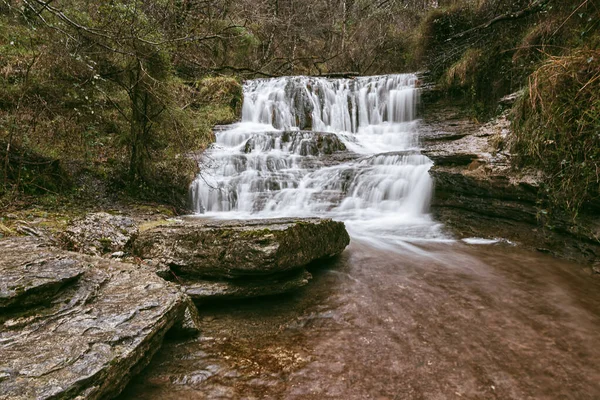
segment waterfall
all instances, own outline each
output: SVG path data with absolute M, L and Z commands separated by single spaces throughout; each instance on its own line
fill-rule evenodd
M 418 100 L 417 77 L 411 73 L 350 79 L 329 79 L 313 77 L 287 77 L 246 81 L 244 85 L 244 98 L 241 122 L 225 127 L 216 133 L 216 143 L 205 153 L 201 162 L 201 172 L 191 187 L 191 196 L 196 212 L 224 218 L 254 218 L 320 216 L 343 220 L 355 232 L 365 232 L 373 229 L 391 236 L 431 238 L 440 236 L 427 214 L 433 184 L 428 173 L 433 162 L 419 153 L 418 126 L 416 107 Z

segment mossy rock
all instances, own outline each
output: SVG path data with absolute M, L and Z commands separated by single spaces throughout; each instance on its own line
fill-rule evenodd
M 348 244 L 350 240 L 343 223 L 325 219 L 285 219 L 238 221 L 224 221 L 190 218 L 167 225 L 160 225 L 142 232 L 133 244 L 133 253 L 143 259 L 152 260 L 152 264 L 170 268 L 177 275 L 195 278 L 232 278 L 248 276 L 265 276 L 298 269 L 316 260 L 327 258 L 341 253 Z

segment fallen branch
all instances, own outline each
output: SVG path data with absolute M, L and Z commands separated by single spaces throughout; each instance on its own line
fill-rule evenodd
M 519 19 L 523 18 L 540 11 L 551 0 L 536 0 L 528 7 L 524 9 L 517 12 L 512 12 L 500 15 L 485 23 L 449 37 L 446 42 L 461 38 L 474 32 L 482 30 L 487 29 L 493 25 L 502 21 Z
M 353 78 L 358 76 L 361 74 L 358 72 L 333 72 L 331 73 L 323 73 L 319 74 L 320 77 L 333 78 Z

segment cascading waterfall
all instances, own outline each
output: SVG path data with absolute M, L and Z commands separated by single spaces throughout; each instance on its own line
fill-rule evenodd
M 418 123 L 415 112 L 418 99 L 417 78 L 412 73 L 351 79 L 331 79 L 308 77 L 291 77 L 252 80 L 245 83 L 242 122 L 222 128 L 216 135 L 216 142 L 203 157 L 200 174 L 192 185 L 191 196 L 197 213 L 226 218 L 253 218 L 318 216 L 344 220 L 353 236 L 371 236 L 376 232 L 378 237 L 402 240 L 409 238 L 434 239 L 441 237 L 436 226 L 426 214 L 431 196 L 432 184 L 428 172 L 433 163 L 418 152 Z

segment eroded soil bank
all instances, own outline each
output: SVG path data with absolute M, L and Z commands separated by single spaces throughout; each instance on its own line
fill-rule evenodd
M 129 385 L 119 399 L 259 399 L 435 399 L 458 398 L 483 399 L 595 399 L 600 397 L 600 281 L 578 265 L 507 245 L 471 246 L 460 243 L 413 245 L 410 250 L 377 249 L 353 240 L 349 248 L 327 268 L 315 272 L 313 284 L 293 295 L 201 308 L 203 332 L 199 338 L 183 342 L 169 342 L 159 351 L 149 367 Z

